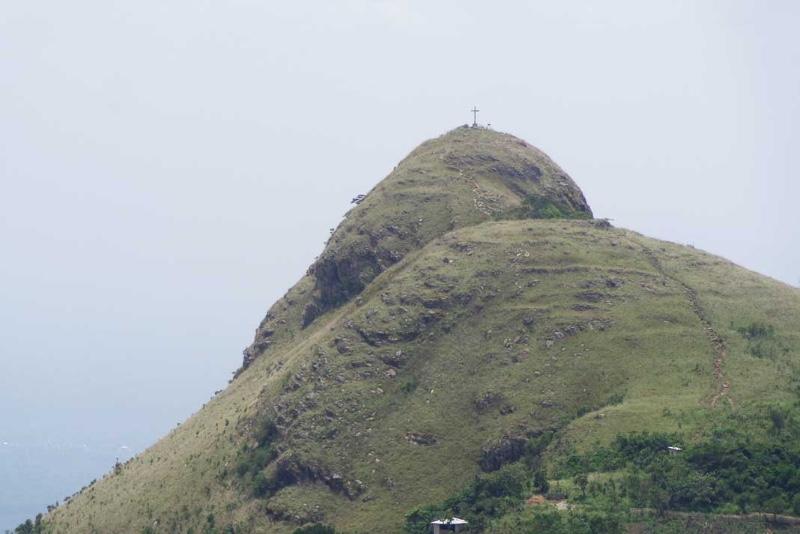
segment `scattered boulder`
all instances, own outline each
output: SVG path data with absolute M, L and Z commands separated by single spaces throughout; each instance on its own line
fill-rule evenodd
M 556 342 L 576 335 L 584 331 L 604 331 L 613 325 L 613 320 L 602 318 L 596 318 L 587 321 L 566 325 L 559 329 L 553 330 L 549 337 L 545 341 L 546 348 L 550 348 Z
M 593 219 L 589 221 L 595 228 L 602 229 L 608 229 L 612 228 L 612 225 L 608 219 L 603 218 L 601 219 Z
M 345 338 L 336 337 L 333 341 L 334 346 L 340 354 L 344 354 L 351 353 L 352 349 Z
M 417 445 L 429 446 L 437 443 L 437 440 L 435 436 L 429 433 L 410 432 L 405 434 L 405 439 L 411 443 Z
M 505 400 L 504 396 L 500 393 L 490 391 L 485 393 L 475 400 L 473 404 L 476 410 L 481 413 L 499 405 L 503 404 Z
M 504 404 L 500 407 L 499 412 L 502 415 L 508 415 L 516 411 L 516 407 L 513 404 L 507 403 L 505 404 Z
M 379 356 L 382 362 L 386 364 L 396 368 L 400 368 L 406 361 L 408 357 L 407 353 L 402 350 L 396 350 L 396 351 L 385 353 Z

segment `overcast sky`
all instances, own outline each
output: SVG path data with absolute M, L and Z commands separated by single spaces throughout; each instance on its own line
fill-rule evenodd
M 277 2 L 239 0 L 37 1 L 9 0 L 0 12 L 0 442 L 32 447 L 86 444 L 109 452 L 125 445 L 139 451 L 188 415 L 226 383 L 269 305 L 303 274 L 355 194 L 366 192 L 418 143 L 471 120 L 470 107 L 480 106 L 480 121 L 519 136 L 543 149 L 577 181 L 597 216 L 652 236 L 689 243 L 791 284 L 800 282 L 798 153 L 800 113 L 800 3 L 793 1 L 532 2 L 347 0 Z M 0 504 L 0 524 L 61 497 L 73 482 L 37 480 L 43 489 L 13 510 Z M 0 475 L 10 461 L 24 469 L 13 484 L 22 489 L 34 479 L 13 456 L 0 454 Z M 98 465 L 74 476 L 86 482 L 111 465 Z

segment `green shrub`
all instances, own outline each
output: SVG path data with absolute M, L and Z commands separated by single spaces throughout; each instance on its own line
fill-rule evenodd
M 610 406 L 613 405 L 618 405 L 623 403 L 624 399 L 624 394 L 622 393 L 617 393 L 610 396 L 607 401 L 606 404 Z
M 789 351 L 781 343 L 775 335 L 774 327 L 765 323 L 754 322 L 736 329 L 748 342 L 748 352 L 753 356 L 757 358 L 763 358 L 774 359 L 782 353 Z
M 774 335 L 774 327 L 771 326 L 764 323 L 755 322 L 745 326 L 737 328 L 737 331 L 746 339 L 750 340 L 761 339 L 771 337 Z
M 545 472 L 541 470 L 537 470 L 534 474 L 533 481 L 533 486 L 538 492 L 543 494 L 547 494 L 549 490 L 549 482 L 547 479 Z
M 255 433 L 255 437 L 259 447 L 262 447 L 270 444 L 274 439 L 278 437 L 279 431 L 276 424 L 269 417 L 261 420 Z
M 589 214 L 582 211 L 575 210 L 567 205 L 555 202 L 552 200 L 542 196 L 532 194 L 525 197 L 522 205 L 511 213 L 511 217 L 524 218 L 549 219 L 585 219 L 590 218 Z
M 401 386 L 400 385 L 400 390 L 406 393 L 412 393 L 418 388 L 418 383 L 415 377 L 411 376 L 403 382 Z
M 787 414 L 781 408 L 777 407 L 769 407 L 769 415 L 772 426 L 772 432 L 778 434 L 785 429 L 787 421 Z
M 279 434 L 277 427 L 271 419 L 263 419 L 253 434 L 257 444 L 253 447 L 243 447 L 239 452 L 234 472 L 242 481 L 244 486 L 255 496 L 262 497 L 274 492 L 275 486 L 272 480 L 263 474 L 263 470 L 277 457 L 277 451 L 273 444 Z
M 523 459 L 530 469 L 537 470 L 541 461 L 541 454 L 552 441 L 554 434 L 553 432 L 544 432 L 536 436 L 531 437 L 526 441 L 523 455 Z
M 523 462 L 516 462 L 502 467 L 494 472 L 477 476 L 472 483 L 458 494 L 437 505 L 419 507 L 406 514 L 405 532 L 419 534 L 429 534 L 431 521 L 445 517 L 459 516 L 468 520 L 472 529 L 479 531 L 488 527 L 491 520 L 500 516 L 520 504 L 530 491 L 530 473 Z
M 257 497 L 264 497 L 272 494 L 280 487 L 273 478 L 268 476 L 261 472 L 259 472 L 250 479 L 249 487 L 252 494 Z

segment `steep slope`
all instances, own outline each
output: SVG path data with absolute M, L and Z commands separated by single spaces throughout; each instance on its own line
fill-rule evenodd
M 287 294 L 285 301 L 294 303 L 291 311 L 282 302 L 270 309 L 256 334 L 253 344 L 245 350 L 243 368 L 288 333 L 285 324 L 298 325 L 297 314 L 301 313 L 299 324 L 304 328 L 313 322 L 319 315 L 344 303 L 359 293 L 376 276 L 411 252 L 449 231 L 489 220 L 558 217 L 591 218 L 592 213 L 581 192 L 567 174 L 542 152 L 514 136 L 484 129 L 462 127 L 420 145 L 398 164 L 390 174 L 357 203 L 332 235 L 323 252 L 300 283 Z
M 405 515 L 416 507 L 441 502 L 469 485 L 476 475 L 516 462 L 538 436 L 552 436 L 535 454 L 550 473 L 557 473 L 566 458 L 612 442 L 616 436 L 634 431 L 680 432 L 689 439 L 702 439 L 707 429 L 736 417 L 739 425 L 761 433 L 760 407 L 795 401 L 800 339 L 800 294 L 789 287 L 692 248 L 653 240 L 594 219 L 579 190 L 547 157 L 513 137 L 486 130 L 458 129 L 415 150 L 347 216 L 310 272 L 270 310 L 246 356 L 246 367 L 227 389 L 153 447 L 83 491 L 46 518 L 51 532 L 289 532 L 306 523 L 323 522 L 358 533 L 379 523 L 386 532 L 401 531 Z M 768 323 L 776 343 L 758 351 L 741 328 Z

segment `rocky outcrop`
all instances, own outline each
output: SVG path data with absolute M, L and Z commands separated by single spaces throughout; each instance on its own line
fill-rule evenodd
M 318 482 L 327 486 L 330 490 L 343 495 L 350 499 L 354 499 L 363 493 L 367 487 L 360 480 L 347 478 L 339 472 L 312 460 L 302 458 L 298 455 L 289 453 L 281 457 L 276 461 L 275 470 L 273 475 L 277 487 L 284 487 L 305 482 Z
M 429 433 L 410 432 L 405 434 L 405 439 L 411 443 L 417 445 L 429 446 L 436 444 L 438 440 L 437 440 L 435 436 Z
M 496 471 L 506 464 L 516 461 L 522 457 L 525 451 L 527 440 L 525 437 L 503 437 L 497 442 L 482 448 L 479 463 L 482 470 L 486 472 Z
M 314 300 L 306 306 L 303 319 L 303 325 L 308 326 L 318 315 L 347 301 L 361 292 L 370 281 L 387 268 L 402 259 L 402 254 L 396 251 L 382 249 L 376 242 L 374 248 L 361 248 L 326 252 L 308 271 L 315 277 L 315 293 Z

